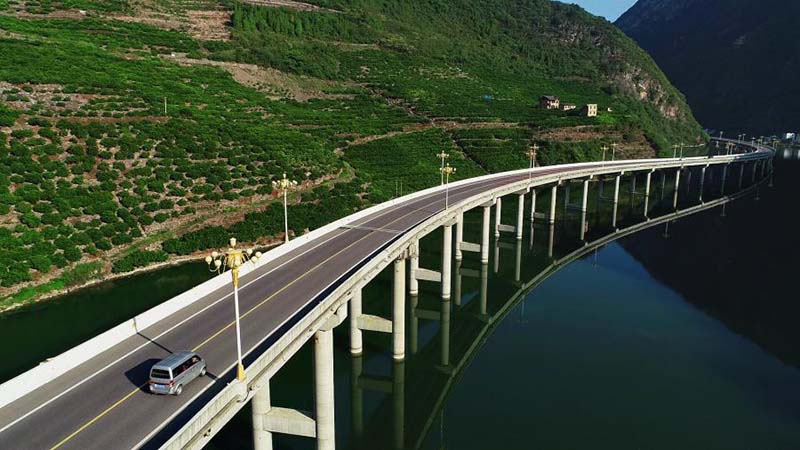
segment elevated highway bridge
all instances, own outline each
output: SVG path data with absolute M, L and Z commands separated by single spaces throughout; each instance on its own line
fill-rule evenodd
M 255 265 L 242 267 L 239 294 L 242 345 L 245 370 L 244 381 L 237 380 L 236 333 L 230 273 L 224 273 L 0 385 L 0 448 L 17 449 L 159 448 L 182 449 L 201 448 L 249 401 L 253 402 L 254 443 L 257 449 L 272 449 L 272 433 L 290 433 L 316 439 L 318 449 L 335 449 L 332 330 L 346 319 L 350 322 L 352 354 L 363 352 L 362 332 L 391 333 L 393 359 L 405 360 L 410 328 L 406 322 L 409 294 L 413 300 L 421 281 L 439 283 L 442 302 L 453 301 L 453 262 L 469 259 L 488 265 L 492 236 L 509 233 L 520 241 L 526 219 L 554 224 L 559 198 L 582 217 L 578 238 L 585 241 L 589 185 L 600 180 L 608 188 L 606 198 L 613 206 L 611 224 L 616 228 L 622 178 L 630 179 L 631 191 L 644 198 L 643 216 L 648 218 L 654 173 L 675 184 L 673 206 L 677 211 L 680 188 L 696 185 L 700 203 L 711 187 L 707 171 L 710 166 L 722 168 L 714 189 L 734 191 L 730 186 L 751 187 L 772 174 L 772 149 L 737 142 L 739 153 L 719 156 L 599 162 L 535 168 L 463 180 L 411 194 L 364 210 L 314 231 L 266 253 Z M 272 405 L 268 381 L 309 340 L 314 345 L 314 412 L 304 412 Z M 187 386 L 180 397 L 153 396 L 147 392 L 148 371 L 153 363 L 180 349 L 198 351 L 208 362 L 209 375 Z M 383 270 L 392 266 L 391 317 L 362 314 L 361 289 Z M 441 228 L 443 232 L 441 271 L 419 267 L 419 239 Z M 479 243 L 464 241 L 464 213 L 477 208 L 482 212 Z M 515 205 L 514 224 L 502 223 L 502 205 L 510 199 Z

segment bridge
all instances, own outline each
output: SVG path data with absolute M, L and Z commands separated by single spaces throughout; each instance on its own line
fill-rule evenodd
M 406 325 L 408 301 L 418 295 L 420 280 L 438 285 L 442 302 L 447 304 L 461 297 L 453 294 L 453 263 L 473 258 L 483 266 L 489 263 L 492 238 L 507 233 L 521 241 L 526 220 L 549 224 L 551 242 L 560 198 L 566 208 L 581 216 L 576 238 L 584 242 L 589 228 L 587 217 L 590 188 L 598 192 L 597 198 L 612 205 L 610 224 L 616 230 L 623 178 L 630 186 L 630 195 L 643 199 L 641 215 L 647 223 L 652 205 L 653 177 L 660 177 L 662 196 L 668 182 L 673 188 L 672 209 L 678 210 L 681 189 L 695 187 L 698 202 L 703 203 L 717 173 L 719 195 L 746 186 L 754 186 L 771 175 L 773 150 L 758 145 L 735 142 L 738 150 L 735 154 L 705 157 L 596 162 L 536 168 L 468 179 L 422 191 L 369 208 L 300 237 L 265 254 L 255 265 L 246 265 L 241 272 L 239 295 L 245 378 L 237 380 L 236 338 L 230 273 L 220 275 L 0 385 L 0 448 L 202 448 L 248 401 L 252 401 L 255 447 L 262 450 L 272 448 L 272 433 L 289 433 L 316 439 L 317 449 L 335 449 L 332 330 L 349 319 L 351 352 L 356 356 L 363 351 L 363 331 L 391 334 L 393 360 L 404 361 L 411 327 Z M 272 405 L 268 380 L 309 340 L 314 348 L 314 411 L 306 412 Z M 146 391 L 150 365 L 176 350 L 196 350 L 208 360 L 209 375 L 189 385 L 179 397 L 153 396 Z M 362 288 L 388 267 L 393 275 L 392 292 L 387 292 L 391 313 L 384 317 L 362 313 Z M 441 270 L 420 267 L 420 239 L 442 229 Z M 479 243 L 464 240 L 465 213 L 474 209 L 481 212 Z M 502 206 L 508 200 L 516 200 L 513 224 L 503 223 Z

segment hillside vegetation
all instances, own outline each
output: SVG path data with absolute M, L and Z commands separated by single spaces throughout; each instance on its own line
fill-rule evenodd
M 615 23 L 651 54 L 676 85 L 684 92 L 702 124 L 710 128 L 727 131 L 730 136 L 741 131 L 750 134 L 766 134 L 799 131 L 800 115 L 795 109 L 796 100 L 800 100 L 800 86 L 796 81 L 800 65 L 800 2 L 780 0 L 706 0 L 684 1 L 641 0 Z
M 282 234 L 282 210 L 271 182 L 285 174 L 301 183 L 291 196 L 290 227 L 295 235 L 397 194 L 439 183 L 437 152 L 450 151 L 459 178 L 528 166 L 524 150 L 535 141 L 541 148 L 537 162 L 547 164 L 600 158 L 602 144 L 621 143 L 621 156 L 656 155 L 674 142 L 704 139 L 683 99 L 646 54 L 608 23 L 571 6 L 537 0 L 318 1 L 309 3 L 259 1 L 254 3 L 127 0 L 0 0 L 0 296 L 27 289 L 0 302 L 0 307 L 87 279 L 70 275 L 121 272 L 222 246 L 232 233 L 249 244 L 268 245 Z M 598 103 L 601 113 L 595 119 L 537 107 L 537 98 L 544 94 L 557 95 L 570 104 Z

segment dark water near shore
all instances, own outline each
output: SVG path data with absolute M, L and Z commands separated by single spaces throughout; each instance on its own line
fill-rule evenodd
M 800 305 L 797 300 L 795 252 L 800 249 L 795 194 L 800 191 L 800 162 L 777 162 L 774 186 L 724 206 L 712 209 L 628 236 L 567 263 L 536 285 L 527 285 L 543 271 L 550 269 L 548 226 L 535 226 L 532 241 L 528 223 L 522 244 L 504 235 L 487 267 L 481 267 L 474 254 L 467 254 L 460 268 L 460 300 L 451 302 L 448 339 L 444 345 L 441 320 L 420 319 L 415 353 L 409 341 L 405 363 L 391 362 L 389 337 L 365 332 L 366 353 L 355 359 L 349 353 L 347 324 L 335 330 L 336 418 L 338 448 L 559 449 L 593 448 L 616 449 L 800 449 Z M 16 374 L 205 279 L 207 273 L 202 265 L 185 265 L 122 280 L 0 317 L 0 339 L 17 344 L 0 351 L 0 380 Z M 313 410 L 312 353 L 307 345 L 271 382 L 274 405 Z M 213 440 L 210 449 L 252 449 L 249 406 Z M 553 256 L 563 258 L 580 247 L 578 216 L 570 211 L 554 231 Z M 389 316 L 390 277 L 384 273 L 364 290 L 365 313 Z M 611 232 L 609 203 L 594 202 L 597 187 L 593 186 L 587 242 Z M 435 285 L 421 283 L 422 292 L 416 304 L 421 316 L 435 318 L 443 311 Z M 650 218 L 671 209 L 671 177 L 666 180 L 662 194 L 659 177 L 655 177 Z M 643 199 L 635 195 L 620 207 L 620 228 L 642 221 Z M 422 240 L 422 266 L 437 269 L 440 234 Z M 275 435 L 275 449 L 313 449 L 314 440 Z M 477 241 L 480 217 L 469 213 L 465 233 L 468 240 Z M 696 178 L 693 189 L 681 192 L 681 206 L 697 204 Z M 707 201 L 718 188 L 721 175 L 717 170 L 706 183 Z M 515 199 L 504 204 L 504 223 L 513 223 Z M 354 371 L 361 373 L 359 388 L 352 385 Z M 481 275 L 486 276 L 488 289 L 481 295 Z M 368 388 L 380 384 L 386 393 Z

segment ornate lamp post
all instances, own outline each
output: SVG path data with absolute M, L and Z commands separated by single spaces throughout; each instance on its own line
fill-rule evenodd
M 440 169 L 445 180 L 446 192 L 446 204 L 445 209 L 448 209 L 449 205 L 449 176 L 456 172 L 456 168 L 452 167 L 448 163 L 446 166 Z
M 539 148 L 537 144 L 533 144 L 533 146 L 529 148 L 526 152 L 526 154 L 529 158 L 530 162 L 529 169 L 533 169 L 535 165 L 536 153 Z M 532 177 L 532 173 L 530 171 L 529 174 L 529 182 Z
M 441 178 L 441 182 L 440 185 L 443 185 L 445 182 L 444 170 L 445 166 L 445 160 L 449 158 L 449 154 L 447 153 L 443 150 L 442 152 L 436 155 L 437 157 L 441 159 L 441 166 L 440 170 L 442 174 Z
M 245 374 L 242 359 L 240 319 L 238 289 L 239 281 L 239 268 L 247 262 L 255 264 L 261 256 L 261 252 L 254 252 L 252 248 L 246 250 L 242 250 L 236 247 L 237 243 L 236 238 L 230 238 L 230 246 L 223 254 L 215 251 L 204 259 L 211 272 L 222 273 L 229 269 L 231 270 L 234 292 L 235 318 L 238 363 L 237 368 L 237 380 L 241 381 L 245 381 Z
M 284 220 L 285 228 L 285 243 L 289 243 L 288 216 L 287 195 L 289 188 L 297 185 L 297 181 L 288 179 L 285 172 L 283 178 L 277 181 L 271 182 L 275 188 L 283 191 Z

